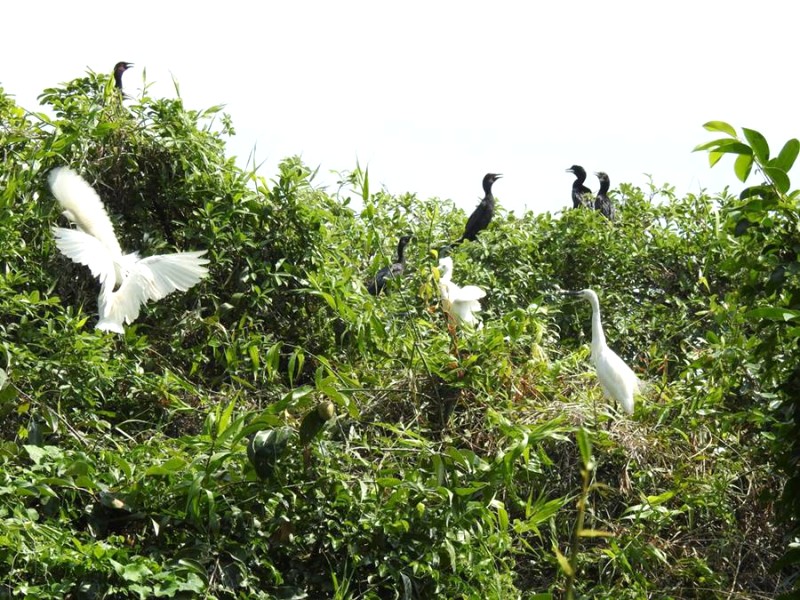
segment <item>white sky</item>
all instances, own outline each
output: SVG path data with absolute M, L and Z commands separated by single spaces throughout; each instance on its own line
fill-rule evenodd
M 571 205 L 569 165 L 580 164 L 590 172 L 587 184 L 597 190 L 593 171 L 606 170 L 614 187 L 622 181 L 644 186 L 650 173 L 656 182 L 674 185 L 678 192 L 719 191 L 727 184 L 739 191 L 729 158 L 710 170 L 704 153 L 691 153 L 694 145 L 713 138 L 700 127 L 713 118 L 762 131 L 777 152 L 788 138 L 800 136 L 797 88 L 796 26 L 800 4 L 775 0 L 756 2 L 729 0 L 514 2 L 295 0 L 259 3 L 234 0 L 213 4 L 142 0 L 135 2 L 30 2 L 5 3 L 2 9 L 0 83 L 24 108 L 37 109 L 36 97 L 43 89 L 84 75 L 86 69 L 109 72 L 119 59 L 136 63 L 123 79 L 129 93 L 141 87 L 144 68 L 154 96 L 173 96 L 172 75 L 177 79 L 186 106 L 197 110 L 224 103 L 238 133 L 228 148 L 244 162 L 254 145 L 262 174 L 272 179 L 281 158 L 299 153 L 310 167 L 320 166 L 320 181 L 335 189 L 333 171 L 368 165 L 373 189 L 382 184 L 392 193 L 415 192 L 421 197 L 449 198 L 470 211 L 482 194 L 479 182 L 487 171 L 504 173 L 494 190 L 501 205 L 510 210 L 556 211 Z

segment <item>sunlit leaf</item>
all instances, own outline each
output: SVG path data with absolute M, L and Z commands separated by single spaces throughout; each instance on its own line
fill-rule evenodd
M 762 134 L 754 130 L 746 128 L 741 128 L 744 134 L 751 147 L 754 154 L 758 161 L 765 164 L 769 159 L 769 149 L 767 141 Z
M 749 176 L 753 161 L 753 156 L 746 154 L 740 154 L 736 159 L 734 163 L 734 170 L 736 175 L 740 181 L 745 182 Z
M 572 567 L 570 564 L 568 559 L 562 554 L 558 548 L 554 546 L 553 549 L 559 565 L 564 573 L 568 576 L 573 576 L 574 574 Z
M 579 533 L 579 537 L 586 537 L 590 538 L 601 537 L 614 537 L 614 533 L 607 531 L 591 529 L 582 529 Z
M 732 137 L 736 137 L 736 132 L 734 128 L 726 122 L 720 121 L 709 121 L 702 126 L 709 131 L 716 131 L 724 133 Z
M 800 151 L 800 141 L 794 138 L 787 141 L 776 158 L 772 159 L 768 166 L 780 169 L 786 173 L 790 172 Z

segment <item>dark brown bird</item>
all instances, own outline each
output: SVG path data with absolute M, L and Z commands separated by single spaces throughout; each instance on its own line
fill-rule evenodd
M 454 243 L 459 244 L 465 240 L 469 240 L 474 241 L 479 233 L 488 226 L 493 217 L 494 205 L 494 197 L 492 191 L 492 186 L 495 181 L 503 176 L 500 174 L 488 173 L 484 176 L 482 184 L 485 195 L 484 197 L 469 218 L 466 224 L 464 233 L 460 239 Z
M 413 237 L 410 235 L 403 235 L 399 240 L 397 248 L 398 262 L 386 267 L 381 268 L 374 277 L 370 277 L 366 283 L 367 290 L 371 295 L 376 296 L 380 294 L 384 289 L 389 280 L 402 274 L 405 268 L 405 256 L 404 251 L 406 246 Z
M 592 192 L 584 183 L 587 175 L 582 166 L 574 165 L 565 170 L 574 174 L 577 177 L 572 186 L 572 195 L 573 207 L 577 208 L 581 206 L 585 206 L 587 201 L 591 207 L 592 197 Z
M 122 76 L 125 71 L 130 68 L 134 66 L 133 63 L 122 61 L 115 64 L 114 71 L 115 87 L 122 91 Z
M 594 202 L 594 208 L 610 220 L 614 220 L 614 211 L 612 203 L 607 194 L 610 187 L 610 181 L 608 175 L 603 172 L 596 172 L 595 175 L 597 176 L 600 183 L 600 188 Z

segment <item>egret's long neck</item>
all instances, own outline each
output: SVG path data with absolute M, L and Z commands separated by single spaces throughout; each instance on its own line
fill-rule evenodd
M 599 354 L 600 350 L 606 343 L 601 321 L 600 308 L 598 298 L 591 296 L 588 299 L 592 308 L 592 354 L 596 356 Z

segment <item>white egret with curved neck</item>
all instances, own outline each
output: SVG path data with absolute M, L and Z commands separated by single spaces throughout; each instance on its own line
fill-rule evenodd
M 440 259 L 439 264 L 440 273 L 439 284 L 442 303 L 444 311 L 456 318 L 458 322 L 473 325 L 480 325 L 480 320 L 473 314 L 481 310 L 480 299 L 486 296 L 486 292 L 479 287 L 472 285 L 462 287 L 451 281 L 453 266 L 452 258 L 448 256 Z
M 608 347 L 602 327 L 598 295 L 591 288 L 577 291 L 558 290 L 563 294 L 581 297 L 587 300 L 592 308 L 592 327 L 591 358 L 595 366 L 599 382 L 606 395 L 615 401 L 620 403 L 624 411 L 628 414 L 634 414 L 634 395 L 639 391 L 641 383 L 637 376 L 619 356 Z

